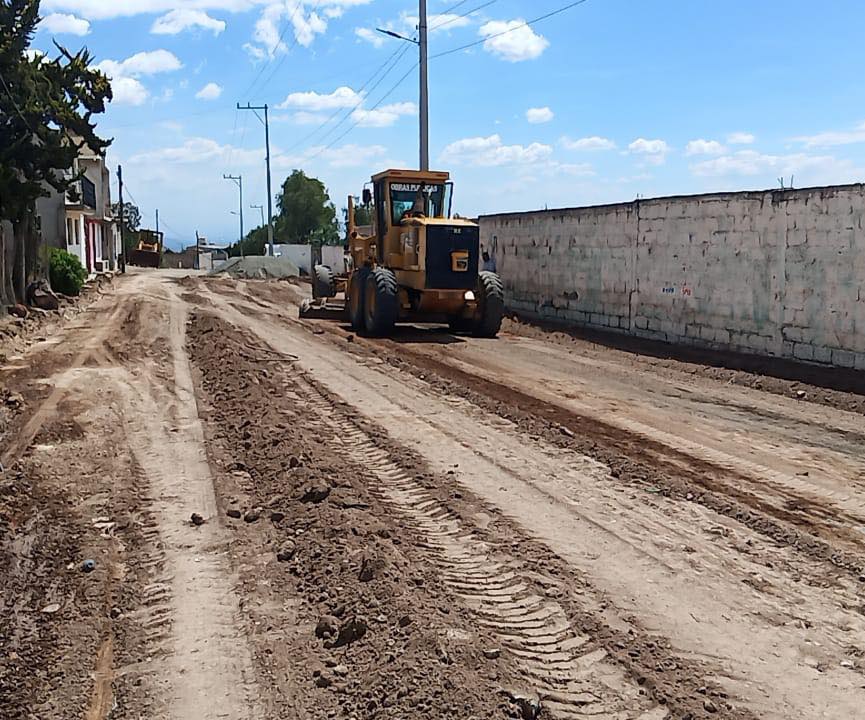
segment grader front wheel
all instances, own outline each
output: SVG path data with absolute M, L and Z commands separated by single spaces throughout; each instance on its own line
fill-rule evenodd
M 371 336 L 380 336 L 390 334 L 396 322 L 398 313 L 398 286 L 394 273 L 384 268 L 378 267 L 373 270 L 367 279 L 364 300 L 365 329 Z

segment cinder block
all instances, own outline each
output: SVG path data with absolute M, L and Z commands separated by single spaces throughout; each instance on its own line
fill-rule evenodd
M 803 343 L 794 343 L 793 354 L 795 358 L 806 361 L 810 361 L 814 359 L 814 349 L 811 345 Z
M 832 349 L 827 347 L 817 346 L 813 346 L 813 361 L 821 363 L 831 363 Z
M 831 360 L 832 364 L 841 367 L 855 367 L 856 361 L 856 354 L 845 350 L 833 349 Z

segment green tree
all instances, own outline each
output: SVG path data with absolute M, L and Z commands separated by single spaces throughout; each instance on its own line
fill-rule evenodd
M 278 215 L 275 219 L 275 242 L 320 245 L 329 245 L 341 243 L 335 205 L 331 201 L 325 186 L 319 179 L 309 177 L 301 170 L 294 170 L 283 184 L 281 192 L 277 198 Z
M 28 51 L 39 20 L 39 0 L 0 0 L 0 217 L 11 222 L 13 229 L 11 240 L 0 233 L 0 304 L 24 300 L 27 282 L 47 273 L 47 262 L 40 256 L 34 215 L 36 198 L 49 196 L 49 187 L 64 193 L 73 186 L 77 178 L 68 173 L 81 147 L 86 144 L 94 153 L 102 153 L 110 143 L 96 136 L 92 116 L 104 112 L 106 102 L 112 99 L 110 83 L 104 75 L 91 67 L 91 54 L 84 48 L 73 54 L 55 43 L 59 54 L 54 60 L 41 55 L 29 56 Z
M 229 256 L 233 257 L 237 256 L 264 255 L 266 251 L 267 235 L 267 226 L 261 226 L 250 231 L 244 238 L 242 242 L 237 242 L 228 247 Z

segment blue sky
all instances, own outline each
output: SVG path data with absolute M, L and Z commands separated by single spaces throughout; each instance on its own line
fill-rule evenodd
M 431 165 L 451 172 L 456 182 L 455 210 L 462 215 L 624 201 L 643 196 L 776 187 L 782 175 L 798 187 L 865 180 L 865 97 L 861 61 L 865 6 L 859 1 L 735 0 L 719 3 L 679 0 L 592 0 L 528 28 L 520 24 L 567 4 L 566 0 L 429 0 L 431 55 L 489 38 L 469 48 L 430 60 Z M 50 50 L 52 36 L 73 50 L 85 44 L 115 83 L 116 99 L 98 125 L 102 135 L 115 138 L 108 161 L 123 164 L 129 190 L 150 226 L 157 207 L 170 244 L 190 244 L 196 230 L 214 241 L 231 241 L 237 237 L 237 189 L 222 174 L 243 174 L 246 228 L 261 222 L 251 204 L 266 204 L 263 127 L 252 113 L 236 112 L 235 103 L 270 104 L 274 187 L 295 167 L 324 180 L 338 208 L 376 171 L 393 166 L 416 167 L 418 151 L 416 47 L 375 33 L 376 26 L 413 34 L 418 3 L 404 0 L 42 0 L 43 24 L 33 47 Z

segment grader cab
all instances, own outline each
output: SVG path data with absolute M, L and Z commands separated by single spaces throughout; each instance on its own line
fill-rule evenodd
M 342 293 L 344 297 L 344 316 L 355 329 L 376 336 L 388 335 L 397 322 L 446 322 L 452 330 L 469 332 L 480 337 L 495 337 L 500 329 L 504 308 L 502 284 L 497 274 L 480 269 L 479 225 L 471 221 L 451 217 L 452 184 L 447 172 L 388 170 L 372 177 L 371 188 L 364 189 L 363 204 L 371 216 L 372 226 L 355 225 L 356 210 L 353 198 L 349 198 L 348 227 L 349 271 L 339 274 L 324 266 L 315 266 L 313 282 L 314 303 L 302 309 L 301 316 L 322 317 L 315 311 L 333 303 L 330 299 Z

